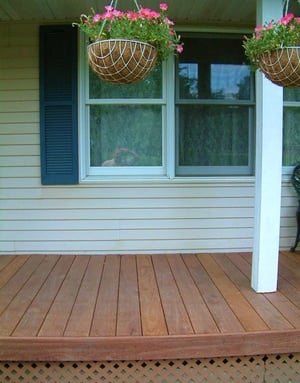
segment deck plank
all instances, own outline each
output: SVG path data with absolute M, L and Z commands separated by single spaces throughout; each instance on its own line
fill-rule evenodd
M 52 257 L 45 257 L 38 267 L 31 276 L 19 292 L 10 303 L 6 311 L 4 311 L 0 317 L 0 323 L 1 333 L 3 336 L 11 334 L 18 323 L 26 311 L 28 307 L 39 290 L 44 282 L 45 278 L 48 276 L 56 262 L 57 262 L 58 256 L 54 256 Z
M 163 310 L 159 294 L 152 262 L 151 255 L 137 256 L 137 262 L 138 280 L 140 296 L 142 330 L 143 336 L 160 336 L 167 335 L 167 328 Z
M 104 263 L 105 257 L 90 257 L 88 265 L 80 289 L 64 333 L 64 336 L 89 336 L 96 301 Z
M 263 294 L 257 294 L 251 287 L 249 277 L 248 279 L 237 266 L 236 264 L 231 261 L 234 258 L 227 255 L 223 257 L 216 257 L 218 263 L 221 264 L 223 269 L 232 280 L 239 288 L 241 292 L 264 321 L 267 325 L 270 330 L 279 330 L 290 329 L 293 327 L 291 325 L 285 318 L 269 301 Z M 244 259 L 243 262 L 247 262 Z
M 281 292 L 291 301 L 296 305 L 296 307 L 300 308 L 300 291 L 298 287 L 298 289 L 293 285 L 286 279 L 279 275 L 278 287 Z
M 107 256 L 105 260 L 101 282 L 96 304 L 90 335 L 97 337 L 105 336 L 110 337 L 116 336 L 117 318 L 117 312 L 119 288 L 120 261 L 120 257 L 115 255 Z
M 200 290 L 205 301 L 209 309 L 212 314 L 217 325 L 219 329 L 222 333 L 231 333 L 235 331 L 240 332 L 245 332 L 243 327 L 227 303 L 224 298 L 211 279 L 201 263 L 201 258 L 202 254 L 197 256 L 195 255 L 191 255 L 185 258 L 191 273 L 196 284 Z
M 209 311 L 205 302 L 190 274 L 182 258 L 178 256 L 169 255 L 168 260 L 179 290 L 183 300 L 190 319 L 192 323 L 195 333 L 216 333 L 219 331 L 217 326 L 210 312 Z M 198 313 L 201 312 L 201 315 Z
M 191 323 L 178 289 L 169 265 L 165 256 L 163 255 L 153 256 L 153 262 L 158 285 L 161 299 L 164 310 L 166 320 L 169 334 L 174 335 L 183 334 L 181 335 L 193 334 L 194 330 Z
M 117 336 L 139 336 L 142 334 L 139 302 L 139 295 L 137 277 L 136 257 L 132 255 L 127 255 L 122 257 L 121 258 L 120 276 L 119 295 L 118 310 L 117 329 Z
M 74 261 L 57 295 L 54 300 L 52 305 L 42 325 L 38 335 L 42 337 L 45 336 L 52 337 L 59 336 L 63 336 L 66 325 L 75 301 L 80 284 L 86 269 L 89 257 L 87 256 L 76 256 Z
M 54 299 L 57 294 L 74 259 L 74 256 L 61 257 L 61 256 L 49 276 L 45 281 L 42 287 L 28 308 L 12 335 L 18 337 L 35 337 L 38 333 L 46 315 L 49 310 Z
M 18 292 L 28 280 L 34 271 L 39 265 L 43 261 L 44 256 L 40 255 L 29 257 L 22 257 L 20 264 L 18 264 L 18 268 L 16 272 L 15 263 L 13 260 L 13 266 L 14 274 L 8 273 L 11 277 L 4 286 L 0 289 L 0 313 L 2 313 L 6 308 Z
M 280 311 L 282 315 L 284 315 L 287 319 L 295 328 L 299 328 L 300 326 L 300 309 L 298 308 L 288 299 L 279 291 L 277 291 L 277 292 L 265 294 L 264 295 L 274 306 L 278 310 Z
M 294 286 L 299 286 L 300 282 L 300 265 L 296 261 L 287 259 L 286 257 L 280 256 L 279 259 L 279 269 L 281 276 L 285 278 Z
M 7 266 L 16 256 L 14 255 L 4 255 L 0 257 L 0 273 L 1 271 L 1 270 Z
M 23 265 L 28 259 L 30 257 L 27 255 L 21 255 L 12 259 L 9 265 L 5 265 L 8 266 L 1 270 L 0 275 L 0 288 L 2 288 L 12 277 Z M 6 260 L 9 258 L 5 258 Z

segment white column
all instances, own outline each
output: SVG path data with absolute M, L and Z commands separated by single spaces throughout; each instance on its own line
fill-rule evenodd
M 282 104 L 283 96 L 283 89 L 267 80 L 262 73 L 257 72 L 256 77 L 256 103 L 257 107 L 256 116 L 256 185 L 254 238 L 252 272 L 252 286 L 255 291 L 260 292 L 272 292 L 277 290 L 278 270 L 279 242 L 281 195 L 282 148 L 282 120 L 283 108 Z M 262 24 L 266 21 L 276 20 L 282 16 L 282 0 L 257 0 L 257 24 Z

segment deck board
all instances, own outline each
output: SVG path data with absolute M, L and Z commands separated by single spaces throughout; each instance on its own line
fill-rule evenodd
M 257 294 L 250 287 L 251 263 L 251 254 L 239 253 L 217 254 L 183 254 L 91 256 L 87 255 L 65 256 L 52 255 L 0 256 L 0 360 L 51 360 L 55 361 L 80 360 L 132 360 L 178 358 L 191 358 L 300 352 L 300 285 L 299 272 L 300 268 L 299 253 L 282 252 L 280 256 L 279 290 L 275 293 Z
M 185 306 L 187 312 L 191 321 L 195 333 L 213 333 L 218 332 L 218 329 L 211 314 L 210 313 L 201 294 L 192 278 L 192 277 L 183 260 L 182 257 L 178 257 L 168 256 L 169 263 Z M 198 313 L 201 312 L 201 315 Z
M 120 282 L 118 310 L 117 325 L 117 336 L 139 336 L 142 334 L 139 302 L 139 293 L 138 289 L 136 260 L 135 256 L 131 256 L 121 257 Z
M 253 290 L 249 288 L 250 279 L 239 269 L 237 264 L 230 261 L 230 257 L 218 257 L 218 261 L 222 266 L 224 270 L 231 279 L 239 288 L 241 292 L 266 324 L 270 330 L 278 330 L 291 329 L 292 327 L 290 323 L 286 320 L 263 294 L 258 294 Z M 239 266 L 242 263 L 238 262 Z
M 61 257 L 56 264 L 49 276 L 31 304 L 22 318 L 12 335 L 16 337 L 33 337 L 37 335 L 54 299 L 58 292 L 71 266 L 74 259 L 73 255 L 66 257 Z
M 153 257 L 153 262 L 154 266 L 163 307 L 164 309 L 169 335 L 185 335 L 194 333 L 188 314 L 186 311 L 182 298 L 179 292 L 173 275 L 166 257 L 157 255 Z
M 160 336 L 167 335 L 168 333 L 162 305 L 153 267 L 151 256 L 146 256 L 142 257 L 137 257 L 137 262 L 138 278 L 140 297 L 141 312 L 142 332 L 144 336 L 154 336 L 152 335 Z
M 0 317 L 0 322 L 1 334 L 6 335 L 11 335 L 19 321 L 23 316 L 27 309 L 52 269 L 57 260 L 57 256 L 44 258 L 37 268 L 25 284 L 19 293 L 14 298 L 10 303 L 7 309 L 2 314 Z
M 207 272 L 201 262 L 202 254 L 197 257 L 191 256 L 187 261 L 192 275 L 195 282 L 202 293 L 205 300 L 209 309 L 212 314 L 217 325 L 221 333 L 231 333 L 235 331 L 239 332 L 243 332 L 244 330 L 241 324 L 229 306 L 222 294 L 218 289 L 215 284 L 210 278 Z
M 63 336 L 71 337 L 74 336 L 89 336 L 94 312 L 95 305 L 99 288 L 99 284 L 100 280 L 99 276 L 102 272 L 104 261 L 104 257 L 91 257 L 89 260 L 84 277 L 71 313 Z
M 88 257 L 81 257 L 77 256 L 74 261 L 66 277 L 47 314 L 39 332 L 38 336 L 63 336 L 65 328 L 71 312 L 83 276 L 87 266 Z
M 214 258 L 205 254 L 201 257 L 201 261 L 213 281 L 218 289 L 222 294 L 228 304 L 246 331 L 255 331 L 266 330 L 267 326 L 258 314 L 245 297 L 240 290 L 228 276 L 229 275 L 224 275 L 224 271 Z
M 112 337 L 116 335 L 117 319 L 117 310 L 118 300 L 119 284 L 120 262 L 120 257 L 112 255 L 114 256 L 107 257 L 104 264 L 103 272 L 95 309 L 93 321 L 90 334 L 92 336 L 99 337 L 103 336 Z

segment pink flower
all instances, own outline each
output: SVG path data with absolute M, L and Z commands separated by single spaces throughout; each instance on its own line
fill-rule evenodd
M 163 23 L 170 25 L 174 25 L 174 22 L 168 18 L 166 16 L 163 21 L 165 22 Z
M 156 19 L 160 17 L 160 15 L 159 13 L 148 8 L 141 8 L 139 12 L 139 15 L 147 19 Z
M 183 51 L 183 46 L 184 45 L 181 44 L 177 45 L 176 50 L 178 53 L 182 53 Z
M 110 5 L 107 5 L 104 7 L 107 12 L 113 11 L 114 8 Z
M 95 14 L 93 17 L 93 22 L 97 23 L 98 22 L 101 20 L 101 15 L 99 14 Z
M 134 12 L 130 11 L 129 10 L 126 14 L 126 16 L 130 21 L 134 21 L 138 19 L 138 14 Z
M 112 15 L 115 17 L 119 18 L 125 15 L 124 14 L 122 11 L 120 11 L 115 9 L 112 11 Z
M 279 20 L 279 24 L 280 23 L 284 25 L 286 25 L 294 18 L 294 14 L 293 13 L 289 13 L 283 17 Z
M 259 25 L 257 26 L 256 26 L 254 30 L 255 32 L 259 32 L 263 30 L 264 28 L 264 26 L 263 25 Z
M 109 11 L 104 13 L 103 13 L 101 17 L 102 17 L 103 20 L 112 20 L 113 18 L 113 13 Z
M 168 6 L 167 3 L 160 3 L 159 8 L 163 11 L 167 11 L 168 10 Z

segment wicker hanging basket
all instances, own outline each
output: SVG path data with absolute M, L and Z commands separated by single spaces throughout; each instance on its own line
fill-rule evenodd
M 100 40 L 88 45 L 88 57 L 90 66 L 97 76 L 106 81 L 115 84 L 132 84 L 142 80 L 153 70 L 156 64 L 158 52 L 156 48 L 150 44 L 134 40 L 118 39 L 111 39 L 109 40 Z
M 291 47 L 283 48 L 264 53 L 260 58 L 259 65 L 260 69 L 265 75 L 265 76 L 275 84 L 283 87 L 292 88 L 300 87 L 300 47 Z

